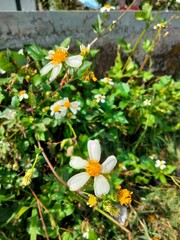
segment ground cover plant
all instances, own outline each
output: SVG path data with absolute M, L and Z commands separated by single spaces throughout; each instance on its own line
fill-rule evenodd
M 4 240 L 13 239 L 61 239 L 65 240 L 82 239 L 148 239 L 159 240 L 178 239 L 179 219 L 179 205 L 178 198 L 179 190 L 178 165 L 179 115 L 180 83 L 168 75 L 158 76 L 152 72 L 152 55 L 158 43 L 167 36 L 168 27 L 174 19 L 162 20 L 155 24 L 151 6 L 147 3 L 142 6 L 142 11 L 134 13 L 136 21 L 144 21 L 147 25 L 133 46 L 124 39 L 118 39 L 117 55 L 112 67 L 99 78 L 96 75 L 96 66 L 94 61 L 99 50 L 94 48 L 94 43 L 107 34 L 111 33 L 121 19 L 121 15 L 109 25 L 105 25 L 109 12 L 98 13 L 97 20 L 93 25 L 93 30 L 97 33 L 97 37 L 87 45 L 78 41 L 78 52 L 71 52 L 71 37 L 66 39 L 58 45 L 52 47 L 50 51 L 34 44 L 17 51 L 8 49 L 0 52 L 0 194 L 0 239 Z M 144 49 L 144 60 L 141 65 L 134 61 L 133 55 L 139 45 Z M 146 39 L 145 35 L 150 27 L 154 29 L 154 38 Z

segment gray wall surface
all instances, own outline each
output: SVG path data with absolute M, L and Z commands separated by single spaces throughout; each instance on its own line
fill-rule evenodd
M 56 11 L 54 12 L 49 11 L 45 12 L 0 12 L 0 49 L 4 49 L 8 48 L 13 49 L 19 49 L 26 45 L 36 43 L 42 47 L 51 49 L 54 44 L 58 44 L 66 38 L 72 36 L 72 42 L 70 46 L 75 46 L 77 41 L 84 43 L 85 45 L 91 42 L 96 36 L 92 29 L 92 25 L 96 20 L 98 12 L 96 11 Z M 106 58 L 106 65 L 110 64 L 115 53 L 118 39 L 123 38 L 133 45 L 143 30 L 145 26 L 143 22 L 135 20 L 134 13 L 133 11 L 126 13 L 121 19 L 114 30 L 110 33 L 99 39 L 94 45 L 95 48 L 98 47 L 102 48 L 102 52 L 105 51 L 103 57 Z M 164 33 L 168 31 L 169 33 L 166 38 L 163 39 L 158 46 L 155 52 L 156 55 L 163 55 L 163 59 L 167 57 L 167 53 L 172 52 L 175 46 L 176 46 L 176 52 L 180 51 L 177 46 L 180 46 L 180 12 L 158 12 L 159 18 L 169 20 L 174 15 L 178 16 L 173 19 L 168 27 L 164 29 Z M 114 11 L 109 13 L 110 17 L 109 21 L 115 20 L 124 12 Z M 156 32 L 151 25 L 145 38 L 152 38 Z M 143 51 L 137 48 L 136 56 L 140 62 L 143 57 Z

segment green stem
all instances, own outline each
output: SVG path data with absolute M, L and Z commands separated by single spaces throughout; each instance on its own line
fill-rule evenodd
M 68 120 L 67 123 L 75 138 L 77 138 L 77 136 L 72 126 L 69 122 Z
M 137 48 L 140 42 L 146 33 L 149 27 L 149 24 L 147 24 L 146 28 L 145 28 L 139 37 L 132 50 L 131 54 L 129 55 L 127 60 L 126 63 L 125 63 L 122 71 L 124 72 L 128 64 L 132 57 L 132 56 Z

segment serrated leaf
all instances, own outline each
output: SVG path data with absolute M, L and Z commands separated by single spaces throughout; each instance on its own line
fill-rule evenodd
M 44 59 L 44 52 L 39 46 L 34 44 L 35 45 L 27 46 L 26 49 L 27 51 L 30 56 L 35 60 L 40 60 Z

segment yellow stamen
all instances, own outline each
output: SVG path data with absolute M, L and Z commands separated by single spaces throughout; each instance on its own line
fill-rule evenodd
M 66 101 L 64 104 L 64 105 L 66 108 L 70 108 L 71 104 L 71 102 L 70 101 Z
M 108 77 L 107 76 L 105 80 L 107 83 L 110 82 L 110 78 Z
M 94 177 L 99 175 L 101 171 L 101 164 L 100 166 L 99 162 L 92 160 L 88 160 L 88 164 L 85 169 L 86 169 L 86 171 L 89 175 Z
M 112 6 L 109 4 L 105 4 L 104 7 L 108 9 L 109 8 Z
M 96 205 L 97 203 L 97 198 L 93 195 L 90 194 L 89 197 L 87 204 L 88 205 L 90 206 L 88 207 L 92 207 Z
M 132 199 L 131 198 L 132 192 L 128 191 L 130 190 L 125 189 L 121 189 L 119 192 L 119 201 L 121 205 L 129 205 L 131 203 Z
M 60 105 L 56 105 L 53 109 L 54 112 L 58 112 L 60 109 Z
M 19 95 L 24 95 L 25 94 L 25 90 L 21 90 L 19 93 Z
M 60 48 L 55 52 L 54 53 L 51 58 L 52 62 L 51 60 L 52 64 L 57 65 L 63 62 L 65 62 L 66 59 L 68 54 L 67 50 L 62 48 Z

